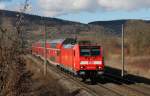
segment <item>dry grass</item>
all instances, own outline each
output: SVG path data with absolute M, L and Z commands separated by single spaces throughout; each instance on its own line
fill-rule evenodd
M 129 56 L 125 58 L 125 69 L 126 69 L 128 73 L 133 73 L 131 74 L 137 75 L 148 78 L 150 78 L 150 56 L 138 56 L 134 57 Z M 113 67 L 114 68 L 120 69 L 122 68 L 121 59 L 120 55 L 111 55 L 113 56 L 109 57 L 110 58 L 106 60 L 106 65 L 109 66 Z
M 26 58 L 27 63 L 27 67 L 33 74 L 32 78 L 33 82 L 32 86 L 33 85 L 32 89 L 33 87 L 33 90 L 32 94 L 34 94 L 36 96 L 67 96 L 68 93 L 63 89 L 65 88 L 63 88 L 58 84 L 57 79 L 53 77 L 49 74 L 46 75 L 48 76 L 44 76 L 43 74 L 43 70 L 41 69 L 39 65 L 38 65 L 34 62 L 28 58 L 27 60 Z
M 12 23 L 8 21 L 10 20 L 4 20 L 4 21 L 0 27 L 0 79 L 0 96 L 31 96 L 30 91 L 31 93 L 31 82 L 32 84 L 31 78 L 31 74 L 30 72 L 26 70 L 26 65 L 22 56 L 23 51 L 21 47 L 22 43 L 21 41 L 20 34 L 19 32 L 15 30 L 15 28 Z

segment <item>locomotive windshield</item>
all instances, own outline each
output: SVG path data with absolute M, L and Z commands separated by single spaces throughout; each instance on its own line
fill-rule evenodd
M 90 56 L 90 49 L 80 49 L 80 55 L 83 56 Z
M 80 55 L 83 56 L 96 56 L 100 55 L 100 50 L 98 49 L 93 49 L 81 48 L 80 51 Z
M 92 56 L 96 56 L 100 55 L 100 50 L 98 49 L 91 49 L 91 54 Z

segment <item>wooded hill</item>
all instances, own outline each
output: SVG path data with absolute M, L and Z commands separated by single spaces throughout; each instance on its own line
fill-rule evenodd
M 120 42 L 121 36 L 121 25 L 124 24 L 125 26 L 125 46 L 128 51 L 127 52 L 128 54 L 137 55 L 146 54 L 150 54 L 149 47 L 150 49 L 150 43 L 149 45 L 150 39 L 150 26 L 150 21 L 142 20 L 123 20 L 103 21 L 94 21 L 87 24 L 82 24 L 84 23 L 70 21 L 54 18 L 43 17 L 34 15 L 24 14 L 23 15 L 24 18 L 22 22 L 24 38 L 29 42 L 37 40 L 43 39 L 43 32 L 46 30 L 49 39 L 64 38 L 69 37 L 73 37 L 77 36 L 79 40 L 80 39 L 86 39 L 94 41 L 100 44 L 105 47 L 106 51 L 113 52 L 111 53 L 116 53 L 116 50 L 120 50 L 121 44 L 121 40 Z M 5 22 L 6 25 L 9 20 L 14 27 L 16 24 L 17 17 L 19 13 L 17 12 L 10 11 L 4 10 L 0 10 L 0 22 L 1 26 Z

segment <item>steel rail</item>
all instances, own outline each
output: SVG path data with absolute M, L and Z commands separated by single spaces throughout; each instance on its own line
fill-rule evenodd
M 107 78 L 108 78 L 108 79 L 113 81 L 116 82 L 120 83 L 122 86 L 123 87 L 124 87 L 133 91 L 136 92 L 140 93 L 146 96 L 150 96 L 150 94 L 144 92 L 140 90 L 134 88 L 130 86 L 127 85 L 127 83 L 126 85 L 124 81 L 119 81 L 111 77 L 113 75 L 107 74 L 108 75 L 103 77 Z

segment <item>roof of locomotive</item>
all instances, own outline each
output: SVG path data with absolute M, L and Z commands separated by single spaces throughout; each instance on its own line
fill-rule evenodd
M 50 39 L 45 42 L 50 43 L 63 43 L 65 39 L 58 39 L 50 40 Z M 37 42 L 44 43 L 44 40 L 40 40 Z
M 79 46 L 98 46 L 98 45 L 91 42 L 92 41 L 84 40 L 78 40 L 74 38 L 67 38 L 65 39 L 57 39 L 51 40 L 47 40 L 47 43 L 59 43 L 63 45 L 64 46 L 72 47 L 76 44 L 79 44 Z M 40 43 L 44 43 L 44 41 L 42 40 L 39 41 Z
M 63 43 L 65 39 L 56 39 L 54 40 L 47 40 L 48 43 Z

